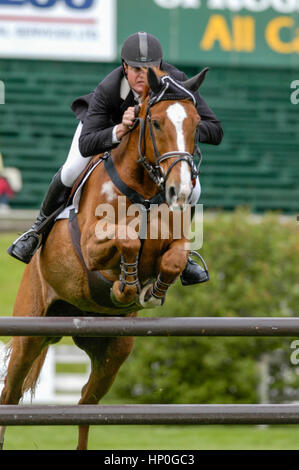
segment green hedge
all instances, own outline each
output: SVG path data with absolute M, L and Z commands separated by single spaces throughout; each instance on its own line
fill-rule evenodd
M 195 286 L 182 287 L 179 280 L 170 290 L 163 308 L 141 312 L 143 316 L 296 316 L 299 310 L 299 262 L 298 224 L 295 217 L 282 221 L 278 214 L 268 214 L 257 220 L 244 209 L 239 209 L 232 213 L 220 213 L 204 217 L 204 244 L 200 251 L 207 263 L 211 278 L 208 283 Z M 289 359 L 291 354 L 290 343 L 294 338 L 154 338 L 136 338 L 134 351 L 120 371 L 112 392 L 122 398 L 133 398 L 136 403 L 254 403 L 258 401 L 259 371 L 258 364 L 263 353 L 279 350 L 283 351 L 284 364 L 279 364 L 279 373 L 272 380 L 271 390 L 276 392 L 276 401 L 285 400 L 284 387 L 285 374 L 281 374 L 281 367 L 288 371 L 288 385 L 295 391 L 299 384 L 295 369 Z

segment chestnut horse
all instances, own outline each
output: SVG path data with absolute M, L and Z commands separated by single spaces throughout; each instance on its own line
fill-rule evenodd
M 80 210 L 77 217 L 73 212 L 69 220 L 57 220 L 42 248 L 37 251 L 32 260 L 26 267 L 16 299 L 13 316 L 57 316 L 136 315 L 139 309 L 163 304 L 167 290 L 185 268 L 189 253 L 188 237 L 174 238 L 172 220 L 187 207 L 197 173 L 194 163 L 194 152 L 197 128 L 200 118 L 196 110 L 193 94 L 203 81 L 207 68 L 185 83 L 178 83 L 170 77 L 148 69 L 148 89 L 134 126 L 117 147 L 102 157 L 97 156 L 93 159 L 97 164 L 84 185 L 80 201 Z M 89 355 L 91 362 L 91 372 L 88 382 L 83 388 L 79 404 L 97 404 L 110 388 L 120 367 L 132 350 L 134 337 L 90 338 L 77 336 L 73 338 L 76 345 Z M 34 390 L 49 345 L 62 339 L 45 337 L 13 337 L 10 347 L 10 357 L 0 404 L 18 404 L 25 390 Z M 168 238 L 162 238 L 160 226 L 158 238 L 140 237 L 140 230 L 149 227 L 149 206 L 154 202 L 157 206 L 161 203 L 170 208 L 169 231 Z M 78 449 L 87 449 L 89 426 L 79 426 Z M 133 224 L 136 215 L 128 212 L 133 203 L 137 207 L 141 207 L 142 217 L 137 219 L 139 225 Z M 106 217 L 110 207 L 116 212 L 116 220 Z M 0 429 L 0 447 L 3 447 L 5 427 Z M 118 215 L 121 202 L 126 210 L 123 219 Z M 101 285 L 99 292 L 93 288 Z M 156 218 L 162 218 L 160 211 Z

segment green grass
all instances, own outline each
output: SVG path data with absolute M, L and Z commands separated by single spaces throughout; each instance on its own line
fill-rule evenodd
M 292 425 L 263 427 L 255 426 L 160 426 L 91 426 L 89 445 L 89 450 L 138 449 L 182 450 L 186 449 L 195 450 L 290 450 L 299 449 L 299 426 Z M 8 427 L 5 438 L 5 450 L 72 450 L 76 448 L 77 438 L 77 426 L 37 426 L 15 427 Z M 13 259 L 6 253 L 6 249 L 18 234 L 0 234 L 0 315 L 7 316 L 12 314 L 14 301 L 25 266 L 24 264 Z M 109 397 L 102 402 L 112 404 Z M 0 338 L 1 341 L 8 338 Z
M 6 253 L 7 248 L 18 235 L 13 233 L 14 234 L 0 234 L 0 307 L 0 316 L 9 316 L 12 314 L 14 302 L 20 282 L 23 273 L 25 268 L 25 264 L 13 258 Z
M 127 449 L 134 450 L 222 450 L 299 450 L 298 438 L 299 426 L 294 425 L 262 427 L 256 426 L 186 426 L 127 425 L 119 426 L 92 426 L 90 430 L 89 445 L 89 450 L 123 450 Z M 77 427 L 62 426 L 40 427 L 8 427 L 5 438 L 5 450 L 75 450 L 77 441 Z
M 17 233 L 3 234 L 1 232 L 0 237 L 0 316 L 11 316 L 13 311 L 14 302 L 16 297 L 20 282 L 25 268 L 25 264 L 13 258 L 7 254 L 6 249 L 18 235 Z M 6 337 L 0 337 L 0 341 L 5 342 L 9 339 Z

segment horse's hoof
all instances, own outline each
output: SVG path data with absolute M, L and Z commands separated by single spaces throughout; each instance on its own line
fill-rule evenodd
M 150 283 L 145 286 L 141 291 L 139 297 L 139 301 L 140 305 L 144 308 L 153 308 L 157 307 L 162 306 L 164 302 L 164 298 L 159 299 L 152 295 L 153 283 Z
M 110 291 L 110 297 L 114 305 L 118 307 L 124 308 L 130 306 L 134 304 L 136 300 L 136 292 L 131 292 L 128 296 L 128 293 L 125 294 L 121 292 L 121 282 L 119 281 L 115 281 Z

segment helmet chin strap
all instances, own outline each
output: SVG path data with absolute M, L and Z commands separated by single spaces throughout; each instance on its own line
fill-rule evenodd
M 124 60 L 122 58 L 122 67 L 125 78 L 128 79 L 127 77 L 127 73 L 124 66 L 125 64 L 128 68 L 128 66 Z

